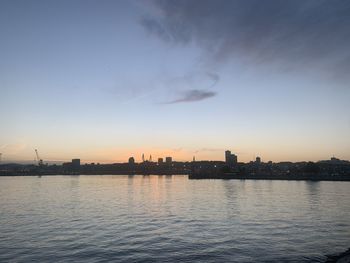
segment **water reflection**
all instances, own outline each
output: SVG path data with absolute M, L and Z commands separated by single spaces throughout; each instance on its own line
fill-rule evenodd
M 307 190 L 308 196 L 309 201 L 310 209 L 318 209 L 320 204 L 320 191 L 321 183 L 323 182 L 313 181 L 307 181 L 309 182 L 304 182 L 305 185 Z

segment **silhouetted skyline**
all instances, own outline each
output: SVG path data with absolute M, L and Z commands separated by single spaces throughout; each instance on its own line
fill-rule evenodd
M 0 124 L 0 151 L 3 161 L 34 160 L 33 149 L 38 149 L 45 160 L 68 160 L 74 155 L 87 162 L 91 161 L 104 163 L 123 162 L 133 155 L 138 162 L 142 152 L 155 158 L 169 156 L 181 161 L 191 160 L 194 154 L 197 160 L 222 160 L 222 152 L 228 148 L 239 155 L 240 160 L 247 162 L 259 155 L 266 160 L 281 161 L 324 160 L 333 155 L 341 159 L 350 160 L 350 94 L 348 69 L 350 65 L 350 1 L 335 0 L 331 1 L 258 0 L 238 1 L 231 0 L 205 1 L 44 1 L 6 0 L 0 2 Z

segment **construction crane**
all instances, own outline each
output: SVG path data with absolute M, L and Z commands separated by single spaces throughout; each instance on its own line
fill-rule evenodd
M 43 161 L 39 156 L 38 151 L 36 148 L 35 150 L 37 161 L 39 166 L 43 166 Z

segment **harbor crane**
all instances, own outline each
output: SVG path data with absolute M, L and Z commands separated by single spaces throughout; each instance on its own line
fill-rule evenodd
M 35 149 L 36 156 L 38 164 L 38 166 L 43 166 L 43 161 L 39 156 L 38 151 L 39 150 Z

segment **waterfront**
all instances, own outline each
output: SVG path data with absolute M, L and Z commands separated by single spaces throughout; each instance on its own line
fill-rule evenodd
M 32 261 L 49 262 L 53 259 L 57 262 L 107 262 L 111 261 L 126 262 L 177 262 L 282 262 L 322 262 L 326 259 L 325 255 L 346 250 L 350 244 L 350 182 L 326 182 L 247 180 L 188 180 L 188 176 L 112 176 L 82 176 L 0 177 L 0 262 L 25 262 Z

